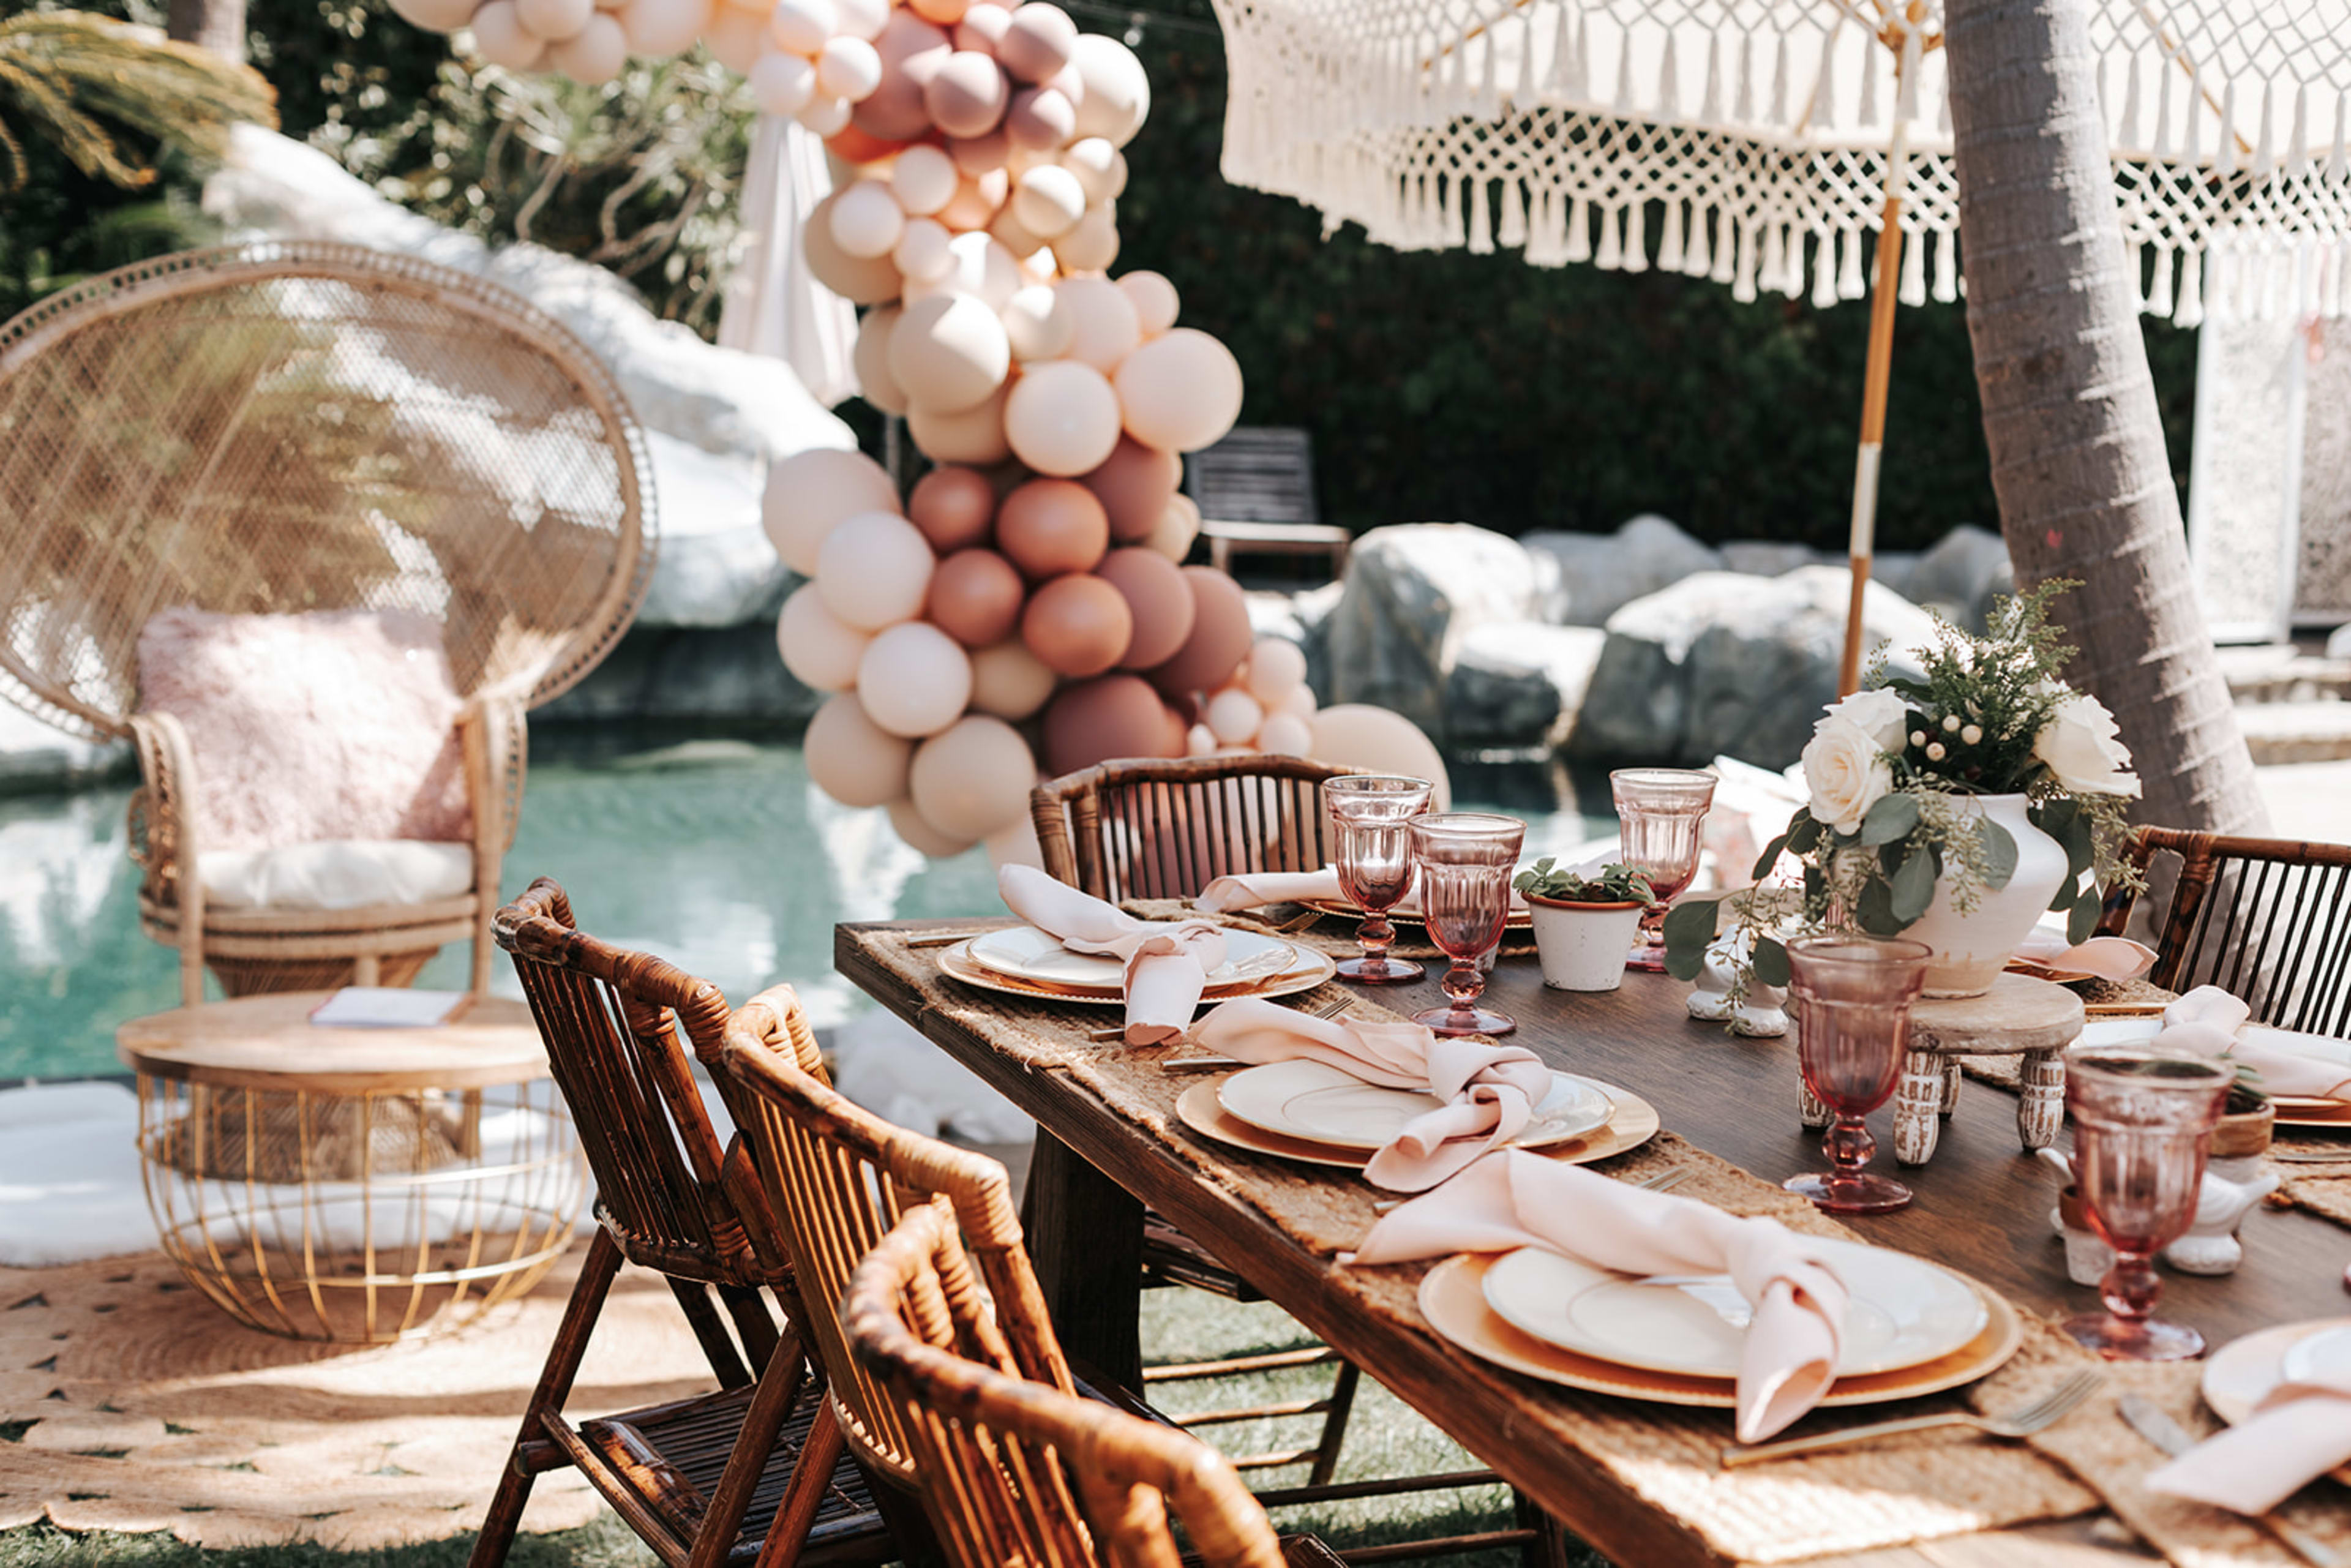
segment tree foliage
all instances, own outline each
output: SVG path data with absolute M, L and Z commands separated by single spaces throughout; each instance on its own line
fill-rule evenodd
M 128 190 L 151 185 L 158 178 L 151 146 L 161 143 L 199 154 L 217 154 L 234 124 L 248 121 L 275 125 L 274 95 L 260 75 L 129 21 L 79 11 L 34 9 L 0 20 L 0 187 L 13 194 L 24 191 L 35 169 L 26 144 L 37 138 L 54 146 L 78 172 Z

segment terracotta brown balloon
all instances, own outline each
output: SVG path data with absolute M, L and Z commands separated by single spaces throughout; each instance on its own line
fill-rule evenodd
M 1137 546 L 1110 550 L 1095 571 L 1116 588 L 1127 601 L 1135 626 L 1122 666 L 1131 669 L 1148 669 L 1174 656 L 1186 642 L 1197 617 L 1193 593 L 1179 567 L 1156 552 Z
M 1167 750 L 1170 734 L 1165 706 L 1148 683 L 1132 674 L 1113 674 L 1073 684 L 1059 694 L 1046 709 L 1043 724 L 1043 754 L 1047 771 L 1058 775 L 1077 771 L 1112 758 L 1180 755 L 1181 731 L 1176 732 L 1177 750 Z
M 1124 653 L 1134 627 L 1132 613 L 1119 591 L 1100 577 L 1080 572 L 1056 578 L 1034 592 L 1022 616 L 1021 638 L 1042 664 L 1063 675 L 1081 678 L 1102 674 L 1114 667 Z
M 947 556 L 934 571 L 925 613 L 927 619 L 967 648 L 983 648 L 1006 639 L 1018 625 L 1026 593 L 1020 575 L 1004 557 L 986 549 L 967 549 Z
M 1109 542 L 1109 526 L 1102 504 L 1084 486 L 1066 479 L 1041 478 L 1022 485 L 1005 497 L 997 517 L 996 544 L 1031 581 L 1040 581 L 1067 573 L 1090 571 L 1102 560 Z
M 1108 459 L 1078 480 L 1100 500 L 1105 511 L 1113 540 L 1134 545 L 1149 538 L 1179 489 L 1183 472 L 1182 460 L 1176 454 L 1145 446 L 1123 434 Z
M 1213 691 L 1224 685 L 1248 653 L 1253 638 L 1245 597 L 1233 579 L 1210 568 L 1196 566 L 1178 569 L 1193 592 L 1196 612 L 1193 630 L 1175 656 L 1150 672 L 1150 679 L 1162 692 L 1171 695 Z
M 929 471 L 914 487 L 907 501 L 907 515 L 923 532 L 935 551 L 944 556 L 985 541 L 996 507 L 996 493 L 986 477 L 975 469 L 944 465 Z

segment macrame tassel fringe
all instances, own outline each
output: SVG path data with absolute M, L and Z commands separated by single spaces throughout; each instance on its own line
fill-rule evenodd
M 2190 248 L 2180 256 L 2179 268 L 2179 281 L 2177 302 L 2172 318 L 2175 324 L 2183 328 L 2191 328 L 2200 325 L 2206 316 L 2201 282 L 2201 253 Z
M 1952 303 L 1958 298 L 1957 276 L 1957 235 L 1954 232 L 1945 231 L 1937 234 L 1932 297 L 1938 303 Z
M 1845 231 L 1839 239 L 1839 266 L 1835 291 L 1840 299 L 1859 299 L 1867 292 L 1864 282 L 1862 259 L 1863 235 L 1856 231 Z
M 1758 265 L 1756 227 L 1750 220 L 1735 220 L 1735 271 L 1733 284 L 1733 298 L 1740 303 L 1753 303 L 1758 298 L 1757 270 Z M 1733 247 L 1725 246 L 1725 253 Z
M 1684 210 L 1682 203 L 1677 199 L 1669 199 L 1664 204 L 1665 214 L 1656 264 L 1661 271 L 1678 273 L 1684 271 Z
M 2168 318 L 2172 314 L 2175 293 L 2174 271 L 2175 258 L 2173 249 L 2168 246 L 2157 246 L 2155 249 L 2153 270 L 2144 308 L 2147 313 L 2158 318 Z
M 1468 250 L 1474 255 L 1492 255 L 1496 249 L 1489 214 L 1491 182 L 1480 179 L 1471 187 L 1468 223 Z
M 1526 214 L 1521 181 L 1510 179 L 1501 183 L 1501 214 L 1498 235 L 1499 243 L 1505 247 L 1521 247 L 1529 243 L 1529 225 Z
M 1577 196 L 1573 201 L 1568 221 L 1562 258 L 1571 263 L 1585 262 L 1592 259 L 1588 203 L 1584 197 Z
M 1926 256 L 1928 235 L 1906 235 L 1902 249 L 1901 268 L 1897 298 L 1902 304 L 1912 306 L 1923 306 L 1928 298 L 1926 274 Z

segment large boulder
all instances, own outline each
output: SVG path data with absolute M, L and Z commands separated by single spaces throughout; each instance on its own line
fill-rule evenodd
M 1434 737 L 1448 740 L 1444 693 L 1463 637 L 1473 627 L 1501 622 L 1557 621 L 1561 599 L 1557 564 L 1505 536 L 1465 524 L 1412 524 L 1378 528 L 1359 538 L 1351 552 L 1343 594 L 1329 621 L 1327 698 L 1333 703 L 1367 703 L 1399 712 Z
M 1481 624 L 1465 633 L 1445 689 L 1449 740 L 1457 746 L 1518 748 L 1555 747 L 1568 738 L 1583 705 L 1607 636 L 1602 629 L 1519 622 Z
M 1608 622 L 1606 639 L 1569 747 L 1578 757 L 1698 767 L 1720 753 L 1773 770 L 1795 762 L 1824 703 L 1834 700 L 1851 579 L 1844 570 L 1813 565 L 1768 580 L 1729 572 L 1701 573 L 1623 608 Z M 1933 619 L 1881 584 L 1871 583 L 1865 600 L 1865 656 L 1881 643 L 1891 643 L 1892 668 L 1916 674 L 1916 653 L 1933 642 Z
M 1520 541 L 1530 551 L 1557 563 L 1566 595 L 1565 612 L 1542 618 L 1571 624 L 1600 627 L 1623 605 L 1698 572 L 1723 569 L 1723 557 L 1667 519 L 1653 514 L 1642 514 L 1608 535 L 1543 531 L 1526 534 Z
M 761 621 L 746 625 L 712 628 L 633 625 L 607 656 L 580 685 L 533 714 L 533 723 L 573 721 L 611 722 L 636 719 L 682 720 L 720 724 L 798 725 L 811 716 L 825 696 L 802 685 L 785 668 L 776 648 L 774 624 Z
M 757 465 L 745 457 L 717 455 L 659 432 L 647 432 L 660 536 L 654 574 L 636 622 L 644 626 L 721 627 L 775 618 L 792 575 L 777 555 L 762 524 L 762 476 Z
M 1903 588 L 1907 599 L 1973 631 L 1982 630 L 1995 597 L 2014 592 L 2014 574 L 2005 543 L 1998 534 L 1970 523 L 1954 528 L 1918 558 Z

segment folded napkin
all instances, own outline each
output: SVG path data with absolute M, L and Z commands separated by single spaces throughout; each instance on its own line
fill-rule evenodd
M 1366 1164 L 1366 1179 L 1389 1190 L 1418 1192 L 1434 1186 L 1521 1131 L 1553 1085 L 1551 1071 L 1528 1050 L 1467 1038 L 1441 1038 L 1416 1022 L 1317 1019 L 1257 998 L 1221 1003 L 1202 1022 L 1196 1037 L 1202 1046 L 1255 1064 L 1303 1058 L 1322 1061 L 1374 1086 L 1427 1092 L 1447 1103 L 1413 1119 Z
M 2068 944 L 2062 930 L 2036 925 L 2017 946 L 2012 955 L 2054 971 L 2085 973 L 2116 981 L 2138 977 L 2151 968 L 2158 955 L 2145 945 L 2127 938 L 2106 936 L 2094 937 L 2081 944 Z
M 1312 872 L 1267 872 L 1222 875 L 1212 879 L 1194 900 L 1194 907 L 1207 913 L 1228 913 L 1279 903 L 1337 902 L 1345 898 L 1334 866 Z M 1416 873 L 1399 903 L 1408 906 L 1416 904 L 1417 879 Z M 1526 906 L 1524 895 L 1513 888 L 1510 896 L 1512 910 L 1523 910 Z M 1603 862 L 1571 868 L 1582 875 L 1598 872 Z
M 1688 1198 L 1649 1191 L 1520 1150 L 1502 1150 L 1377 1221 L 1350 1261 L 1360 1267 L 1435 1256 L 1541 1247 L 1593 1266 L 1635 1275 L 1726 1273 L 1753 1310 L 1736 1384 L 1736 1436 L 1744 1443 L 1771 1437 L 1812 1408 L 1833 1384 L 1849 1294 L 1815 1243 L 1768 1218 L 1739 1218 Z
M 1116 957 L 1124 963 L 1125 1041 L 1134 1045 L 1160 1044 L 1181 1037 L 1189 1025 L 1209 973 L 1227 961 L 1224 931 L 1207 921 L 1155 922 L 1140 920 L 1035 868 L 1012 862 L 999 869 L 998 886 L 1003 902 L 1020 918 L 1055 936 L 1071 951 Z
M 2305 1483 L 2351 1460 L 2351 1374 L 2282 1384 L 2262 1401 L 2251 1419 L 2203 1442 L 2151 1473 L 2144 1483 L 2152 1490 L 2253 1516 L 2264 1515 Z
M 2268 1094 L 2351 1101 L 2351 1040 L 2275 1029 L 2250 1023 L 2251 1008 L 2246 1002 L 2216 987 L 2203 985 L 2167 1007 L 2158 1043 L 2208 1056 L 2225 1056 L 2253 1068 Z

